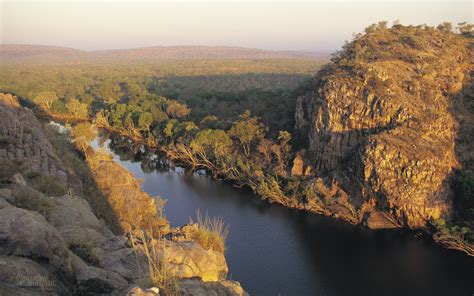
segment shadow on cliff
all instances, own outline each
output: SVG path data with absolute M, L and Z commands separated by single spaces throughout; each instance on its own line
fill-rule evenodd
M 450 102 L 450 112 L 456 123 L 455 148 L 456 159 L 458 160 L 460 166 L 453 170 L 448 180 L 454 192 L 453 201 L 455 211 L 453 219 L 454 223 L 460 226 L 468 227 L 471 231 L 466 234 L 472 243 L 474 240 L 474 152 L 473 148 L 474 144 L 474 70 L 468 73 L 467 81 L 459 92 L 453 96 Z

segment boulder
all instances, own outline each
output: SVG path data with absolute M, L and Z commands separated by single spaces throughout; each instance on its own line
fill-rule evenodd
M 13 256 L 0 256 L 0 282 L 5 285 L 13 286 L 19 289 L 24 289 L 36 293 L 34 292 L 49 294 L 71 295 L 68 291 L 58 279 L 46 269 L 36 262 L 26 258 Z M 0 286 L 0 293 L 7 293 L 4 295 L 16 295 L 5 292 Z M 18 295 L 23 295 L 20 290 Z
M 163 262 L 164 266 L 170 271 L 170 273 L 180 278 L 187 278 L 198 277 L 205 281 L 217 281 L 223 278 L 228 273 L 228 268 L 225 259 L 224 254 L 211 250 L 205 250 L 201 245 L 194 241 L 180 241 L 176 242 L 164 240 L 153 241 L 153 247 L 155 248 L 159 262 Z
M 14 207 L 0 208 L 0 255 L 11 255 L 28 257 L 37 260 L 45 261 L 49 264 L 54 266 L 67 275 L 72 274 L 72 268 L 70 260 L 68 247 L 57 230 L 49 224 L 43 216 L 38 213 Z

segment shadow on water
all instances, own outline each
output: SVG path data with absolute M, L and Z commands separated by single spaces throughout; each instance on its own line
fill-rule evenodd
M 109 146 L 121 163 L 138 177 L 144 179 L 143 188 L 147 192 L 167 199 L 165 212 L 172 225 L 180 225 L 189 221 L 189 217 L 194 217 L 197 209 L 208 211 L 210 215 L 223 217 L 230 226 L 230 234 L 227 241 L 228 248 L 226 254 L 231 278 L 240 282 L 251 295 L 471 295 L 474 291 L 474 259 L 459 253 L 438 247 L 429 240 L 415 237 L 414 233 L 401 230 L 382 230 L 374 231 L 330 218 L 289 209 L 262 201 L 247 189 L 236 189 L 226 182 L 213 180 L 206 175 L 186 172 L 179 168 L 174 168 L 165 161 L 157 161 L 152 154 L 141 147 L 124 145 L 118 138 L 113 138 Z M 158 164 L 155 171 L 152 164 Z

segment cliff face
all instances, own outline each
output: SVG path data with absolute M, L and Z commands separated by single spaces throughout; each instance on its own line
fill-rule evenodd
M 224 279 L 228 269 L 223 253 L 206 249 L 195 241 L 167 239 L 163 235 L 170 232 L 168 222 L 160 213 L 159 198 L 154 199 L 141 190 L 138 182 L 133 175 L 104 155 L 96 152 L 94 158 L 89 159 L 89 166 L 77 156 L 67 138 L 39 122 L 30 110 L 20 107 L 16 98 L 10 95 L 0 94 L 0 294 L 13 295 L 160 295 L 156 290 L 144 291 L 138 287 L 151 277 L 148 267 L 149 258 L 145 254 L 140 240 L 133 240 L 123 233 L 148 232 L 146 237 L 156 257 L 152 259 L 166 267 L 169 275 L 175 278 L 178 284 L 177 293 L 187 295 L 194 293 L 228 295 L 246 295 L 238 283 Z M 151 227 L 158 232 L 157 236 L 144 226 Z M 115 221 L 119 229 L 111 226 Z
M 357 38 L 335 57 L 333 62 L 314 78 L 311 92 L 297 100 L 296 127 L 308 134 L 309 152 L 309 161 L 314 167 L 316 174 L 327 182 L 332 182 L 349 195 L 349 205 L 355 221 L 367 220 L 373 227 L 404 226 L 414 228 L 424 226 L 429 219 L 448 218 L 452 215 L 452 194 L 448 180 L 452 170 L 461 166 L 456 154 L 457 146 L 464 145 L 464 151 L 472 142 L 469 136 L 463 143 L 456 142 L 459 125 L 454 104 L 461 92 L 469 83 L 469 71 L 473 70 L 469 47 L 469 38 L 431 28 L 394 26 L 390 30 L 381 26 Z M 382 215 L 385 222 L 379 222 Z

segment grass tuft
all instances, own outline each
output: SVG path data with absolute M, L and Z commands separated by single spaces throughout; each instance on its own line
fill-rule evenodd
M 195 235 L 194 239 L 204 248 L 216 251 L 223 253 L 225 252 L 225 242 L 227 238 L 229 231 L 228 225 L 225 225 L 224 221 L 222 217 L 209 217 L 208 212 L 203 216 L 198 208 L 196 215 L 196 222 L 191 219 L 191 223 L 198 223 L 198 230 Z
M 178 279 L 170 272 L 165 263 L 159 260 L 156 248 L 153 244 L 153 238 L 150 242 L 143 234 L 141 237 L 135 237 L 130 234 L 132 247 L 135 251 L 145 255 L 147 260 L 147 275 L 146 282 L 142 284 L 151 288 L 151 286 L 160 288 L 160 295 L 171 296 L 175 296 L 179 295 L 179 290 Z M 163 251 L 167 250 L 166 249 L 163 244 Z

